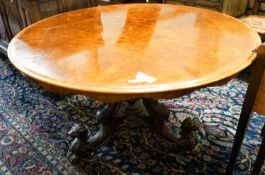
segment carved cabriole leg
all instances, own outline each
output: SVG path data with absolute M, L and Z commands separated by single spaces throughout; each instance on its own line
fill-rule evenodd
M 78 159 L 84 157 L 89 156 L 91 152 L 96 150 L 98 146 L 102 145 L 102 144 L 108 140 L 112 134 L 114 130 L 117 125 L 121 120 L 114 118 L 116 116 L 119 109 L 121 103 L 115 103 L 111 104 L 107 104 L 103 109 L 98 111 L 96 115 L 97 120 L 100 124 L 100 128 L 98 132 L 94 135 L 92 137 L 88 137 L 89 129 L 84 126 L 85 125 L 79 124 L 75 125 L 68 133 L 70 136 L 74 138 L 73 142 L 70 145 L 68 156 L 73 163 L 77 163 Z
M 151 122 L 152 128 L 156 133 L 157 134 L 163 137 L 167 140 L 174 143 L 175 147 L 174 146 L 174 150 L 179 151 L 189 151 L 193 149 L 196 145 L 198 141 L 196 135 L 194 135 L 193 131 L 198 130 L 197 126 L 195 125 L 191 119 L 192 118 L 187 118 L 182 122 L 181 131 L 181 138 L 177 137 L 175 133 L 169 128 L 165 125 L 164 121 L 169 117 L 170 113 L 171 112 L 156 100 L 150 99 L 143 99 L 143 102 L 147 110 L 151 116 L 152 124 Z
M 100 128 L 98 132 L 92 137 L 88 140 L 88 143 L 89 145 L 94 147 L 95 148 L 103 144 L 112 134 L 117 125 L 123 121 L 116 118 L 118 112 L 120 108 L 121 103 L 115 103 L 113 104 L 108 104 L 101 110 L 100 110 L 96 113 L 96 117 L 98 121 L 100 124 Z
M 164 136 L 165 134 L 166 139 L 170 140 L 171 141 L 175 141 L 174 133 L 172 132 L 169 133 L 171 134 L 168 134 L 169 132 L 165 125 L 164 126 L 163 121 L 169 117 L 170 113 L 170 111 L 164 107 L 160 104 L 159 104 L 157 100 L 149 99 L 143 99 L 143 102 L 147 110 L 152 118 L 151 120 L 152 122 L 152 129 L 158 134 L 162 136 Z

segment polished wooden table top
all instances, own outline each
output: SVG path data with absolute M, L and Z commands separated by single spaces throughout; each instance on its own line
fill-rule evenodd
M 184 6 L 152 4 L 132 4 L 128 5 L 117 5 L 86 9 L 66 13 L 52 17 L 34 24 L 21 32 L 11 41 L 8 52 L 11 62 L 22 72 L 38 81 L 47 89 L 58 92 L 68 92 L 84 94 L 103 101 L 117 101 L 141 97 L 164 98 L 171 98 L 201 87 L 212 84 L 232 76 L 252 63 L 255 56 L 252 52 L 261 42 L 257 33 L 240 21 L 229 16 L 208 10 Z

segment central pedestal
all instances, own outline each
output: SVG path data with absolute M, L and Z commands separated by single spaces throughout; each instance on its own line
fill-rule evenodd
M 177 137 L 175 133 L 171 132 L 173 131 L 165 125 L 164 121 L 167 120 L 171 112 L 156 100 L 152 99 L 144 99 L 139 99 L 121 102 L 107 104 L 100 110 L 96 114 L 96 119 L 98 120 L 100 127 L 97 133 L 91 137 L 89 137 L 89 128 L 81 124 L 77 124 L 68 132 L 70 136 L 74 138 L 74 139 L 70 146 L 68 156 L 73 163 L 77 162 L 79 158 L 90 156 L 90 153 L 106 142 L 110 138 L 114 131 L 117 126 L 123 122 L 123 120 L 129 116 L 140 117 L 144 120 L 144 122 L 151 126 L 151 129 L 158 135 L 162 136 L 166 140 L 173 143 L 175 148 L 179 150 L 187 151 L 192 149 L 196 146 L 197 142 L 197 136 L 192 132 L 198 129 L 191 119 L 192 118 L 187 118 L 182 122 L 181 129 L 181 137 Z

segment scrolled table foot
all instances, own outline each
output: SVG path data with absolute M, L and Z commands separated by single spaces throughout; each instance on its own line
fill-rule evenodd
M 191 151 L 197 145 L 198 141 L 197 135 L 193 132 L 198 130 L 197 125 L 196 127 L 190 117 L 187 117 L 181 124 L 181 136 L 179 137 L 169 128 L 163 123 L 159 132 L 157 130 L 157 133 L 169 141 L 174 143 L 174 147 L 173 149 L 177 151 Z M 157 128 L 157 124 L 152 127 Z
M 89 132 L 87 128 L 82 124 L 75 124 L 68 133 L 68 135 L 72 137 L 74 139 L 70 145 L 70 147 L 67 156 L 70 160 L 73 163 L 77 163 L 80 157 L 84 155 L 86 155 L 90 153 L 90 149 L 87 144 L 87 137 Z
M 163 136 L 174 143 L 176 147 L 174 148 L 176 149 L 184 151 L 189 151 L 193 149 L 197 145 L 198 141 L 197 135 L 193 133 L 199 129 L 195 125 L 190 117 L 189 117 L 185 119 L 184 120 L 181 124 L 181 137 L 177 137 L 164 123 L 161 131 L 161 135 Z
M 152 118 L 152 128 L 156 133 L 174 144 L 174 150 L 180 151 L 189 151 L 193 149 L 196 145 L 198 141 L 198 140 L 197 136 L 193 132 L 198 130 L 197 122 L 196 124 L 192 119 L 188 117 L 184 120 L 183 121 L 181 125 L 181 137 L 179 137 L 169 128 L 165 125 L 164 120 L 168 118 L 171 112 L 156 100 L 150 99 L 143 99 L 143 102 L 147 110 L 151 116 Z
M 78 124 L 74 125 L 70 131 L 67 133 L 74 139 L 70 145 L 69 151 L 67 155 L 67 156 L 70 160 L 73 163 L 77 163 L 80 158 L 89 156 L 91 152 L 96 150 L 98 146 L 102 145 L 112 134 L 114 129 L 118 122 L 117 121 L 113 119 L 113 114 L 114 116 L 119 106 L 118 104 L 107 104 L 103 109 L 98 111 L 96 115 L 97 120 L 100 124 L 100 128 L 97 132 L 97 133 L 90 137 L 87 135 L 89 135 L 89 131 L 87 127 L 82 124 Z

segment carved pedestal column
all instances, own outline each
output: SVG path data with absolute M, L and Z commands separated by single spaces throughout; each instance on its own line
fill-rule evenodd
M 96 117 L 99 123 L 100 127 L 99 131 L 91 137 L 89 137 L 89 130 L 86 126 L 79 124 L 75 125 L 69 132 L 69 135 L 75 139 L 71 144 L 68 156 L 73 163 L 76 163 L 78 159 L 82 157 L 89 156 L 91 152 L 95 150 L 109 139 L 112 134 L 117 126 L 127 117 L 131 115 L 144 118 L 148 118 L 148 123 L 155 132 L 156 133 L 175 145 L 174 148 L 178 150 L 185 150 L 185 151 L 193 149 L 197 143 L 197 136 L 192 132 L 198 129 L 190 118 L 186 118 L 182 123 L 181 130 L 181 137 L 177 137 L 164 123 L 165 120 L 169 117 L 170 111 L 161 104 L 156 100 L 150 99 L 139 99 L 130 101 L 108 104 L 102 109 L 97 112 Z

